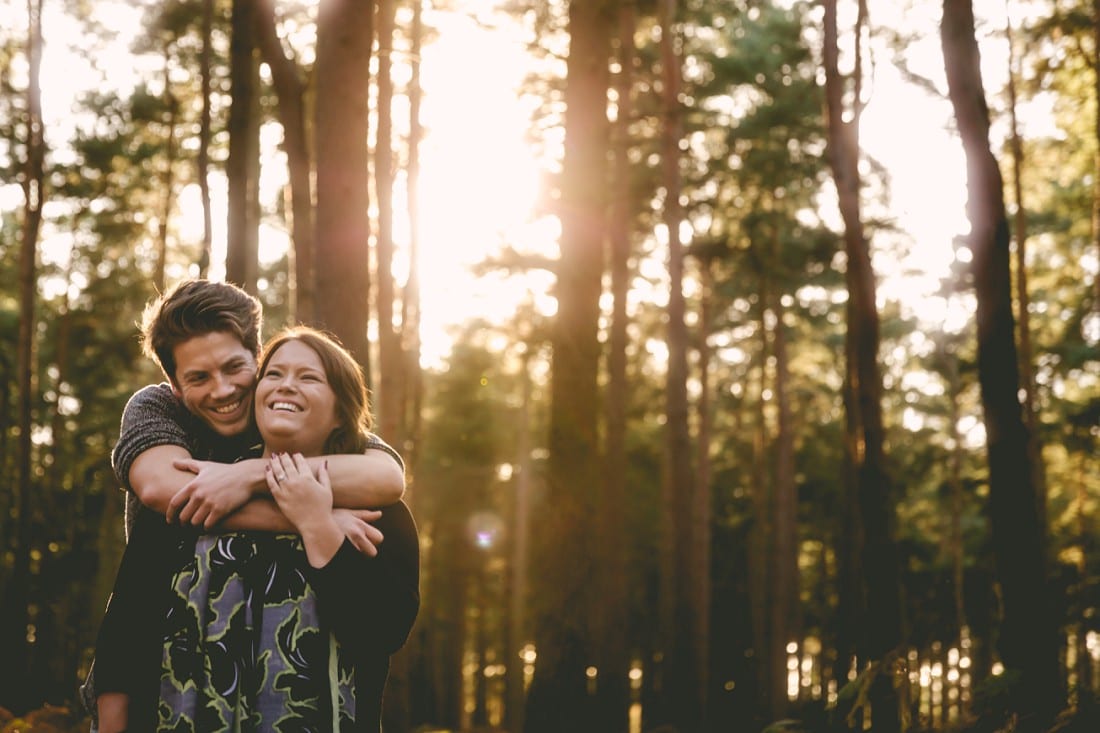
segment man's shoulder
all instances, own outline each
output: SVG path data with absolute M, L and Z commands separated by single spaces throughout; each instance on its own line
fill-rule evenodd
M 158 406 L 183 409 L 183 405 L 167 382 L 147 385 L 134 392 L 127 402 L 127 407 Z

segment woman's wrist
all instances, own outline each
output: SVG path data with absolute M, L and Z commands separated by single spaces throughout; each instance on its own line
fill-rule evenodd
M 326 516 L 297 524 L 310 565 L 316 568 L 324 567 L 335 555 L 343 543 L 344 539 L 344 534 L 330 512 Z

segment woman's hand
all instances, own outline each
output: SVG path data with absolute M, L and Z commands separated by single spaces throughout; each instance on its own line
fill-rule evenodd
M 304 456 L 298 452 L 292 455 L 276 454 L 271 457 L 265 471 L 268 486 L 280 509 L 300 532 L 309 563 L 315 567 L 324 567 L 336 553 L 343 542 L 344 532 L 333 517 L 333 500 L 327 469 L 324 463 L 315 478 Z
M 279 507 L 292 523 L 304 534 L 306 529 L 322 525 L 332 516 L 333 501 L 327 466 L 323 465 L 315 478 L 302 453 L 292 454 L 275 454 L 271 456 L 266 471 L 267 484 Z

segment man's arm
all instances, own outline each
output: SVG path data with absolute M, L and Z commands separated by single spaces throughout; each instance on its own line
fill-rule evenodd
M 170 499 L 166 512 L 168 519 L 210 528 L 254 496 L 267 495 L 268 489 L 264 472 L 267 461 L 259 457 L 228 464 L 191 460 L 176 460 L 173 465 L 176 473 L 190 471 L 190 481 L 180 487 Z M 400 500 L 405 490 L 404 467 L 390 447 L 379 440 L 369 445 L 363 454 L 345 454 L 307 458 L 312 473 L 317 475 L 323 463 L 327 462 L 332 489 L 334 507 L 364 509 L 386 506 Z

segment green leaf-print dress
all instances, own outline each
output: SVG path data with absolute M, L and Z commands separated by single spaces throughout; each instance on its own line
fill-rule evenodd
M 307 560 L 299 536 L 258 532 L 235 532 L 199 536 L 192 559 L 175 574 L 163 650 L 157 730 L 199 733 L 222 731 L 295 733 L 352 730 L 355 714 L 353 673 L 347 660 L 341 660 L 339 643 L 318 616 L 316 594 L 307 580 Z

